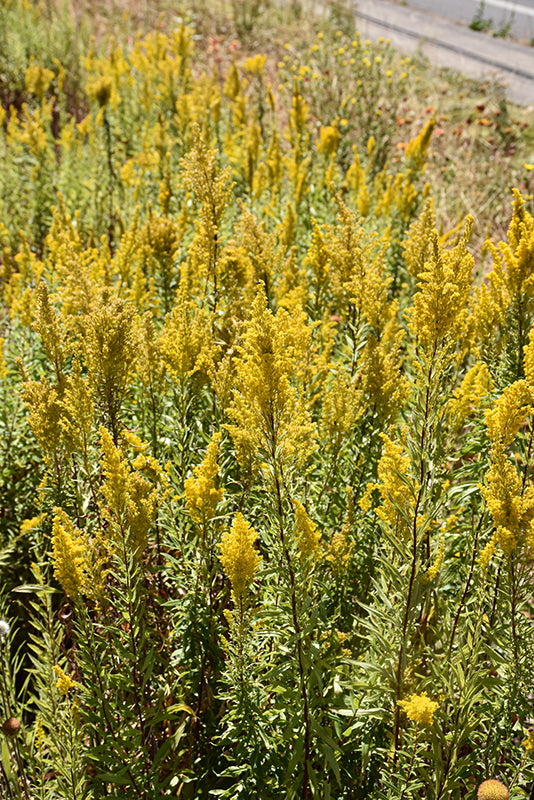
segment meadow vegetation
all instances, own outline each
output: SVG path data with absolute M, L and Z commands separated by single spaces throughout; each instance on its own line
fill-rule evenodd
M 532 582 L 534 558 L 534 225 L 531 190 L 533 130 L 524 111 L 510 107 L 500 86 L 473 84 L 396 53 L 388 41 L 366 41 L 341 3 L 319 18 L 296 0 L 283 8 L 236 0 L 227 10 L 206 2 L 200 15 L 156 4 L 160 17 L 128 7 L 35 5 L 26 0 L 3 0 L 0 9 L 0 573 L 0 704 L 2 709 L 0 797 L 39 800 L 98 798 L 446 799 L 480 798 L 530 797 L 534 774 Z

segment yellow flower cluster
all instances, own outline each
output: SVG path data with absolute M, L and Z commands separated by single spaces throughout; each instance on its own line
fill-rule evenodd
M 467 301 L 470 293 L 473 264 L 473 258 L 467 249 L 467 244 L 473 224 L 473 217 L 468 217 L 466 221 L 466 230 L 459 243 L 450 251 L 444 250 L 440 247 L 437 232 L 432 233 L 432 250 L 423 270 L 419 274 L 418 286 L 419 290 L 414 297 L 414 304 L 410 316 L 410 326 L 419 343 L 427 354 L 435 353 L 441 348 L 460 341 L 465 332 L 467 316 Z
M 418 725 L 424 726 L 428 726 L 432 725 L 434 713 L 439 708 L 439 703 L 430 699 L 426 692 L 419 694 L 412 694 L 407 700 L 400 700 L 398 704 L 410 720 Z
M 76 690 L 78 687 L 78 683 L 65 673 L 62 668 L 55 664 L 53 668 L 57 678 L 56 687 L 60 695 L 66 695 L 72 690 Z
M 295 387 L 298 365 L 305 361 L 303 357 L 310 349 L 312 329 L 305 321 L 305 315 L 290 315 L 283 307 L 275 317 L 266 306 L 265 296 L 259 291 L 252 306 L 250 323 L 244 335 L 239 358 L 236 363 L 236 378 L 233 399 L 228 412 L 235 422 L 226 426 L 234 439 L 240 461 L 250 469 L 255 463 L 260 452 L 286 466 L 301 466 L 306 463 L 314 447 L 313 437 L 314 429 L 305 401 Z
M 525 729 L 524 732 L 526 737 L 523 741 L 522 744 L 526 752 L 530 755 L 534 755 L 534 728 L 529 729 Z
M 469 417 L 482 409 L 489 401 L 493 385 L 487 365 L 483 362 L 476 362 L 467 372 L 461 384 L 454 392 L 447 404 L 447 410 L 452 422 L 453 430 L 459 430 Z
M 321 532 L 317 530 L 317 525 L 309 517 L 301 502 L 294 500 L 295 510 L 295 536 L 302 558 L 307 559 L 311 556 L 315 555 L 318 549 L 321 537 Z
M 217 461 L 221 434 L 215 433 L 207 449 L 206 456 L 201 464 L 194 469 L 194 477 L 187 478 L 184 483 L 186 501 L 188 509 L 193 519 L 198 525 L 205 526 L 214 516 L 218 505 L 223 498 L 224 490 L 216 488 L 216 481 L 218 474 L 218 465 Z
M 114 443 L 110 433 L 101 426 L 102 467 L 104 479 L 100 492 L 105 501 L 102 505 L 102 513 L 110 523 L 109 533 L 111 537 L 106 544 L 109 548 L 113 543 L 123 548 L 127 542 L 133 553 L 140 556 L 147 546 L 149 529 L 155 521 L 157 502 L 157 490 L 150 481 L 143 477 L 138 471 L 132 470 L 122 452 Z
M 512 444 L 520 428 L 532 413 L 534 396 L 528 383 L 523 379 L 508 386 L 492 408 L 486 414 L 486 422 L 492 446 L 491 451 L 491 463 L 486 476 L 486 484 L 481 489 L 492 517 L 495 530 L 494 542 L 500 546 L 506 555 L 510 556 L 519 544 L 530 554 L 534 545 L 534 485 L 525 486 L 514 464 L 507 458 L 507 450 Z M 481 557 L 483 569 L 491 557 L 493 544 L 489 542 Z
M 395 442 L 382 432 L 381 437 L 384 443 L 382 455 L 378 464 L 378 488 L 382 504 L 376 508 L 376 513 L 390 532 L 403 538 L 407 538 L 410 533 L 410 524 L 413 520 L 413 515 L 415 503 L 415 495 L 418 489 L 418 482 L 411 476 L 411 465 L 409 456 L 404 452 L 402 445 Z M 368 491 L 374 487 L 371 483 Z M 365 502 L 362 497 L 363 506 L 365 509 Z
M 86 592 L 88 585 L 88 542 L 84 533 L 75 526 L 62 509 L 55 507 L 52 533 L 52 556 L 54 568 L 54 575 L 61 585 L 66 595 L 73 599 Z
M 220 559 L 225 572 L 229 579 L 231 584 L 234 598 L 236 602 L 242 599 L 255 576 L 262 559 L 255 549 L 254 544 L 257 539 L 257 532 L 248 525 L 242 514 L 238 513 L 235 518 L 230 531 L 224 532 L 219 546 L 220 550 Z

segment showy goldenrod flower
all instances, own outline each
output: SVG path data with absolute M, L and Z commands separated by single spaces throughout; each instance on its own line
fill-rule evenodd
M 486 573 L 490 563 L 494 556 L 496 551 L 496 538 L 494 534 L 489 542 L 488 542 L 479 555 L 479 563 L 483 576 Z
M 67 695 L 70 690 L 74 690 L 78 688 L 78 684 L 57 665 L 54 665 L 53 669 L 57 677 L 56 687 L 60 695 Z
M 254 544 L 257 538 L 257 532 L 248 525 L 242 514 L 238 512 L 230 530 L 223 533 L 219 546 L 221 553 L 220 557 L 224 570 L 230 581 L 234 597 L 236 601 L 242 598 L 254 578 L 262 559 L 255 549 Z
M 184 483 L 186 502 L 190 513 L 194 521 L 202 526 L 214 516 L 217 506 L 223 498 L 224 490 L 215 488 L 219 469 L 217 462 L 221 433 L 215 433 L 207 449 L 206 456 L 200 465 L 194 468 L 194 477 L 187 478 Z
M 494 779 L 489 779 L 480 784 L 477 793 L 477 800 L 508 800 L 509 796 L 509 792 L 505 785 L 501 781 Z
M 54 71 L 44 67 L 36 62 L 32 56 L 30 64 L 25 73 L 25 85 L 29 94 L 33 94 L 40 99 L 45 95 L 54 77 Z
M 415 295 L 413 308 L 410 312 L 410 328 L 425 351 L 430 354 L 449 342 L 457 342 L 465 333 L 467 313 L 467 302 L 471 286 L 471 277 L 474 261 L 467 248 L 467 244 L 473 224 L 473 217 L 467 217 L 465 231 L 459 243 L 451 250 L 441 250 L 437 232 L 433 230 L 431 252 L 423 271 L 419 274 L 418 291 Z
M 386 434 L 382 433 L 381 437 L 384 442 L 383 452 L 378 465 L 378 488 L 382 503 L 376 510 L 377 515 L 391 532 L 406 537 L 409 532 L 408 526 L 413 513 L 415 502 L 414 498 L 419 486 L 418 482 L 410 475 L 411 469 L 410 457 L 405 453 L 402 446 L 389 438 Z M 368 494 L 366 491 L 364 506 L 364 510 L 368 510 Z M 373 485 L 367 488 L 369 493 Z
M 326 157 L 328 157 L 336 152 L 340 139 L 340 134 L 336 127 L 332 126 L 322 126 L 320 132 L 320 136 L 318 144 L 318 150 Z
M 295 535 L 302 558 L 307 558 L 316 552 L 319 546 L 321 536 L 321 532 L 317 530 L 317 525 L 309 517 L 305 509 L 300 502 L 295 500 Z
M 507 387 L 492 409 L 486 412 L 486 423 L 491 441 L 494 447 L 499 449 L 509 447 L 514 440 L 520 427 L 534 410 L 534 393 L 526 380 L 519 380 Z
M 534 518 L 534 487 L 529 487 L 522 493 L 522 482 L 514 465 L 502 454 L 498 454 L 492 463 L 486 477 L 488 485 L 481 487 L 495 527 L 495 539 L 506 555 L 510 556 L 513 550 L 524 541 L 525 536 L 530 530 L 530 524 Z
M 530 729 L 525 729 L 524 732 L 527 738 L 523 740 L 522 744 L 526 752 L 530 755 L 534 755 L 534 728 Z
M 444 536 L 440 540 L 438 548 L 433 562 L 423 574 L 422 579 L 424 583 L 428 583 L 435 579 L 439 573 L 443 562 L 445 550 L 444 541 Z
M 529 552 L 532 546 L 534 518 L 534 486 L 524 487 L 523 482 L 514 464 L 507 458 L 506 451 L 512 444 L 521 426 L 533 412 L 533 392 L 526 380 L 520 380 L 507 387 L 492 409 L 486 413 L 486 422 L 490 439 L 492 443 L 490 467 L 486 475 L 486 484 L 481 489 L 492 517 L 495 530 L 494 539 L 508 557 L 518 545 L 525 546 Z
M 206 311 L 199 307 L 187 297 L 185 291 L 179 291 L 175 304 L 156 343 L 161 355 L 161 359 L 173 378 L 182 383 L 185 378 L 198 374 L 207 374 L 212 367 L 217 351 L 212 334 L 209 316 Z
M 75 526 L 62 509 L 55 507 L 54 512 L 54 517 L 52 533 L 52 539 L 54 570 L 54 577 L 58 580 L 67 596 L 74 599 L 85 590 L 87 582 L 87 541 L 82 532 Z
M 425 158 L 436 122 L 432 117 L 428 121 L 416 137 L 410 140 L 405 151 L 405 157 L 411 169 L 417 172 L 421 172 L 425 164 Z
M 313 434 L 315 430 L 302 391 L 302 367 L 311 348 L 312 327 L 307 324 L 305 314 L 290 314 L 281 307 L 275 318 L 266 305 L 265 295 L 259 291 L 253 303 L 250 321 L 244 334 L 239 358 L 236 362 L 236 376 L 232 404 L 227 412 L 236 424 L 226 425 L 234 441 L 240 463 L 249 471 L 256 467 L 261 453 L 267 452 L 278 464 L 300 468 L 306 463 L 314 448 Z
M 253 56 L 246 59 L 243 65 L 243 70 L 249 74 L 261 76 L 264 72 L 266 61 L 267 56 L 263 54 L 257 54 Z
M 459 430 L 469 417 L 476 412 L 481 410 L 483 406 L 488 404 L 493 385 L 488 368 L 484 362 L 478 362 L 469 369 L 464 378 L 461 385 L 455 390 L 453 396 L 447 404 L 447 410 L 452 422 L 453 430 Z
M 4 380 L 8 374 L 7 366 L 6 362 L 4 358 L 4 338 L 0 336 L 0 380 Z
M 109 531 L 111 537 L 122 544 L 125 536 L 134 554 L 140 555 L 147 547 L 149 530 L 155 519 L 157 503 L 157 489 L 137 471 L 132 470 L 120 449 L 116 447 L 108 431 L 101 426 L 101 445 L 103 453 L 102 467 L 105 478 L 100 490 L 107 504 L 103 508 L 103 514 L 111 524 Z
M 439 703 L 430 699 L 426 692 L 419 694 L 413 694 L 406 700 L 401 700 L 398 704 L 405 713 L 409 719 L 419 725 L 426 726 L 430 726 L 433 721 L 433 716 L 439 705 Z
M 20 528 L 20 532 L 22 536 L 34 530 L 39 527 L 46 518 L 46 513 L 42 513 L 32 518 L 27 519 L 22 522 Z
M 436 223 L 433 198 L 428 198 L 419 217 L 411 224 L 408 237 L 404 242 L 402 246 L 404 258 L 408 272 L 417 278 L 424 269 L 426 261 L 431 257 L 432 247 L 432 233 L 435 229 Z

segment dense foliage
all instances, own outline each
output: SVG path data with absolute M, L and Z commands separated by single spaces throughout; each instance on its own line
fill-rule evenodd
M 471 215 L 447 233 L 437 229 L 433 187 L 424 181 L 435 121 L 430 114 L 411 141 L 393 145 L 403 93 L 414 73 L 390 46 L 336 33 L 333 46 L 320 32 L 305 62 L 270 64 L 262 53 L 243 58 L 217 40 L 197 58 L 194 31 L 181 21 L 120 44 L 92 45 L 69 69 L 49 49 L 11 53 L 12 75 L 0 74 L 1 114 L 0 520 L 3 617 L 0 626 L 2 729 L 0 796 L 23 798 L 368 798 L 473 798 L 480 783 L 503 798 L 501 781 L 518 797 L 528 797 L 534 776 L 532 582 L 534 551 L 534 485 L 531 474 L 534 423 L 534 221 L 519 189 L 509 197 L 510 224 L 505 240 L 484 244 L 492 264 L 483 279 L 470 249 Z M 2 4 L 3 21 L 43 27 L 42 10 L 23 1 Z

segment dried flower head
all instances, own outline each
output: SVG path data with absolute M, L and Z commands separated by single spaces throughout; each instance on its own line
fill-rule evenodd
M 13 717 L 11 717 L 5 721 L 2 725 L 2 731 L 7 738 L 13 738 L 20 732 L 21 724 L 19 720 Z
M 501 781 L 494 779 L 490 779 L 483 782 L 478 788 L 477 795 L 478 800 L 508 800 L 509 796 L 509 792 L 505 785 Z

